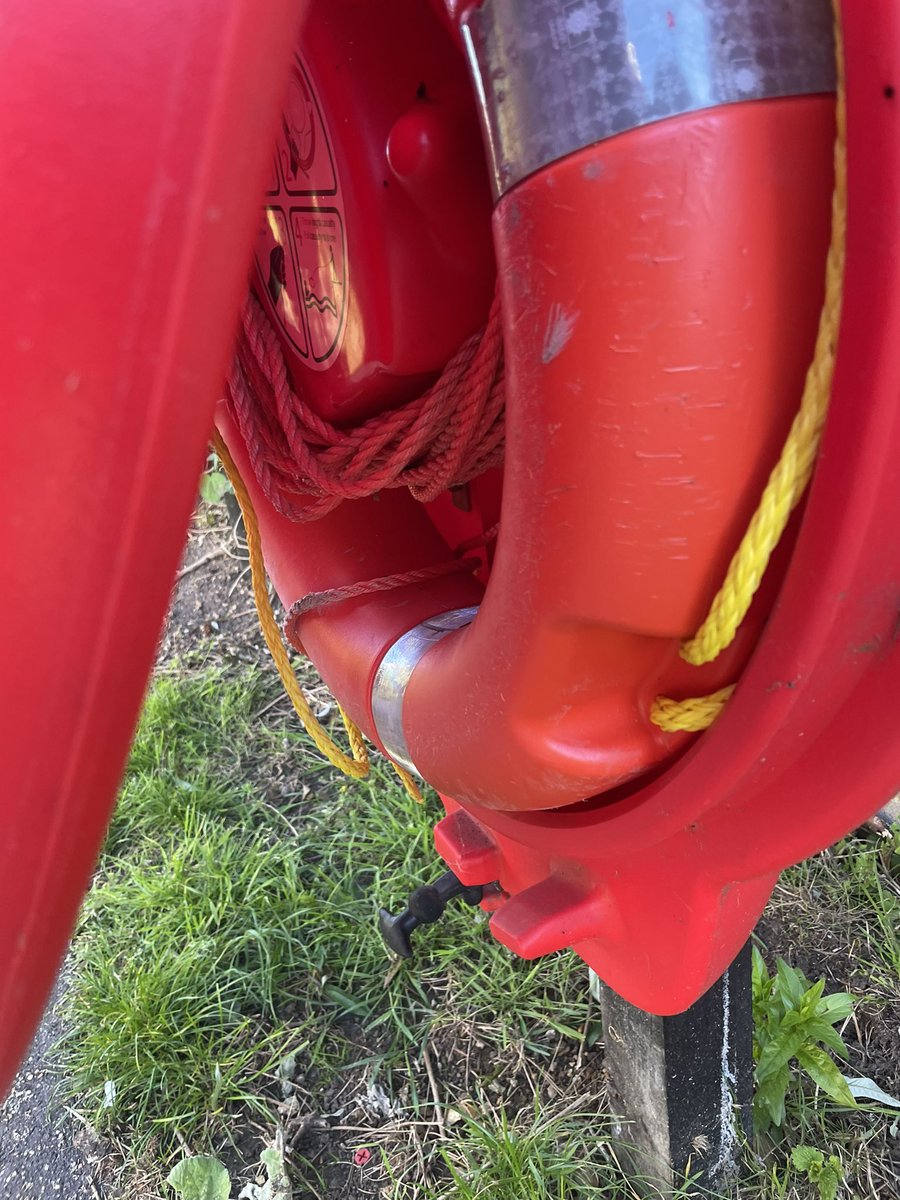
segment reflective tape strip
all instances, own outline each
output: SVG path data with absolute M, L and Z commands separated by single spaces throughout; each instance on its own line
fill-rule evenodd
M 736 102 L 835 91 L 835 70 L 831 0 L 486 0 L 465 18 L 463 32 L 481 106 L 483 127 L 491 156 L 497 197 L 539 168 L 598 141 L 663 118 Z

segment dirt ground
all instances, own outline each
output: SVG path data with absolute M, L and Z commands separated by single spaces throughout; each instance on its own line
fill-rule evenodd
M 54 1008 L 66 980 L 63 972 L 28 1059 L 0 1113 L 0 1200 L 117 1200 L 124 1192 L 115 1148 L 92 1135 L 55 1098 L 56 1073 L 52 1046 L 62 1031 Z M 266 661 L 249 590 L 246 562 L 222 507 L 203 511 L 195 521 L 160 648 L 160 663 L 188 655 L 210 656 L 210 662 L 262 663 Z M 852 940 L 843 933 L 841 913 L 826 913 L 811 926 L 806 910 L 795 910 L 790 897 L 777 897 L 758 930 L 772 955 L 781 954 L 813 979 L 825 975 L 829 990 L 842 988 L 865 996 L 870 987 L 854 959 Z M 357 1080 L 348 1078 L 322 1099 L 324 1113 L 342 1113 L 340 1123 L 291 1117 L 291 1095 L 305 1084 L 301 1073 L 286 1089 L 285 1125 L 292 1137 L 303 1142 L 305 1155 L 327 1169 L 328 1194 L 352 1200 L 380 1194 L 380 1188 L 349 1168 L 342 1126 L 351 1128 L 358 1116 Z M 892 1095 L 900 1095 L 900 1002 L 883 996 L 877 1003 L 859 1005 L 852 1027 L 845 1029 L 853 1072 L 873 1078 Z M 549 1086 L 560 1092 L 575 1086 L 580 1093 L 602 1091 L 602 1058 L 597 1052 L 579 1053 L 576 1048 L 553 1059 Z M 443 1029 L 433 1049 L 442 1075 L 451 1085 L 455 1072 L 477 1070 L 478 1046 L 467 1045 L 457 1030 Z M 256 1160 L 264 1131 L 251 1126 L 229 1154 L 229 1166 L 244 1168 Z M 364 1030 L 348 1026 L 343 1033 L 359 1041 L 362 1058 L 368 1049 Z M 900 1142 L 894 1164 L 900 1176 Z M 135 1196 L 133 1176 L 127 1195 Z

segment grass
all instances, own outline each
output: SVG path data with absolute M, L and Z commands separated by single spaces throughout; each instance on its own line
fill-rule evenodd
M 345 786 L 320 764 L 274 700 L 276 686 L 268 675 L 181 666 L 160 674 L 148 697 L 118 807 L 74 945 L 65 1055 L 74 1105 L 92 1123 L 115 1134 L 147 1171 L 141 1196 L 161 1195 L 159 1179 L 185 1147 L 253 1160 L 241 1130 L 281 1128 L 304 1196 L 361 1195 L 355 1185 L 397 1200 L 588 1200 L 636 1195 L 618 1163 L 618 1149 L 603 1119 L 604 1086 L 599 1055 L 589 1050 L 603 1032 L 588 1006 L 585 968 L 570 954 L 524 964 L 491 939 L 483 914 L 452 906 L 443 922 L 421 934 L 426 952 L 400 969 L 392 967 L 375 929 L 376 908 L 400 906 L 409 890 L 437 870 L 431 837 L 437 806 L 414 804 L 383 768 L 361 784 Z M 871 1005 L 897 1002 L 897 889 L 892 859 L 850 838 L 833 851 L 787 873 L 774 902 L 783 936 L 830 909 L 847 914 L 844 938 L 872 982 Z M 789 1164 L 791 1144 L 808 1143 L 840 1155 L 848 1177 L 887 1179 L 885 1116 L 830 1111 L 808 1088 L 792 1091 L 786 1137 L 750 1160 L 741 1195 L 757 1200 L 811 1196 Z M 836 959 L 831 989 L 847 986 L 846 963 Z M 371 1147 L 370 1166 L 352 1166 L 353 1149 Z
M 377 906 L 402 904 L 407 890 L 436 870 L 431 835 L 436 809 L 414 804 L 381 767 L 363 784 L 345 787 L 321 770 L 290 724 L 268 727 L 255 716 L 272 699 L 271 682 L 250 670 L 235 678 L 215 669 L 161 674 L 149 694 L 118 807 L 74 943 L 74 976 L 65 1006 L 70 1029 L 65 1048 L 67 1072 L 78 1108 L 97 1127 L 115 1130 L 139 1150 L 152 1143 L 163 1164 L 183 1142 L 204 1149 L 227 1137 L 236 1105 L 270 1118 L 280 1063 L 294 1053 L 323 1092 L 350 1076 L 387 1087 L 423 1075 L 423 1047 L 435 1056 L 465 1028 L 478 1042 L 479 1086 L 490 1087 L 510 1053 L 539 1067 L 550 1062 L 561 1041 L 575 1042 L 584 1019 L 584 970 L 571 956 L 525 966 L 490 939 L 483 916 L 455 910 L 428 934 L 428 955 L 385 982 L 391 965 L 375 928 Z M 415 1118 L 431 1117 L 431 1097 L 425 1079 L 403 1098 Z
M 643 1194 L 625 1182 L 625 1174 L 617 1155 L 617 1143 L 595 1112 L 552 1111 L 546 1114 L 536 1102 L 510 1118 L 505 1111 L 488 1106 L 480 1119 L 463 1116 L 458 1133 L 441 1148 L 440 1156 L 448 1171 L 450 1186 L 399 1188 L 394 1193 L 398 1200 L 445 1200 L 448 1195 L 457 1200 L 598 1200 L 606 1198 L 647 1195 L 653 1186 L 645 1182 Z M 677 1189 L 671 1200 L 692 1194 L 689 1188 Z
M 856 964 L 859 974 L 866 976 L 868 995 L 895 996 L 900 975 L 900 826 L 896 826 L 892 838 L 873 851 L 872 843 L 854 835 L 844 839 L 829 850 L 798 865 L 786 875 L 786 885 L 803 895 L 812 910 L 817 907 L 842 914 L 846 926 L 841 948 Z
M 891 840 L 880 844 L 859 832 L 785 872 L 777 885 L 761 930 L 771 961 L 776 951 L 812 976 L 825 976 L 827 993 L 844 989 L 858 996 L 855 1011 L 840 1030 L 851 1049 L 852 1065 L 840 1064 L 846 1074 L 869 1074 L 894 1096 L 900 1096 L 900 1055 L 897 1044 L 897 1027 L 900 1016 L 900 925 L 900 860 L 897 855 L 900 832 L 896 826 Z M 836 1107 L 808 1082 L 796 1077 L 788 1099 L 788 1116 L 783 1132 L 763 1141 L 764 1155 L 747 1154 L 747 1180 L 741 1195 L 768 1200 L 801 1200 L 819 1195 L 790 1165 L 791 1148 L 797 1145 L 810 1145 L 841 1160 L 845 1188 L 838 1194 L 885 1199 L 898 1195 L 898 1111 L 870 1106 L 852 1112 Z
M 134 1129 L 179 1131 L 185 1137 L 238 1101 L 256 1106 L 255 1085 L 283 1049 L 287 1033 L 278 1023 L 276 1009 L 281 993 L 300 968 L 300 954 L 294 935 L 295 915 L 306 899 L 297 871 L 293 847 L 267 829 L 261 804 L 229 774 L 229 719 L 252 706 L 256 690 L 252 677 L 240 686 L 225 685 L 214 675 L 189 680 L 182 686 L 169 679 L 160 681 L 150 697 L 98 876 L 83 911 L 75 947 L 75 981 L 66 1003 L 73 1031 L 66 1051 L 73 1080 L 95 1123 L 123 1122 Z

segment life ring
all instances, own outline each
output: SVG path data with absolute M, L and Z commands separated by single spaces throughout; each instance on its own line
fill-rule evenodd
M 834 64 L 829 9 L 818 0 L 796 0 L 777 31 L 710 0 L 700 17 L 677 8 L 578 29 L 549 4 L 522 6 L 495 0 L 460 18 L 479 86 L 496 196 L 493 225 L 506 355 L 506 455 L 497 553 L 476 578 L 455 574 L 297 614 L 300 597 L 447 561 L 447 514 L 395 491 L 348 503 L 307 524 L 284 519 L 260 484 L 268 459 L 244 419 L 243 438 L 224 409 L 219 424 L 255 504 L 273 581 L 289 613 L 287 636 L 307 651 L 355 723 L 394 760 L 459 801 L 512 812 L 559 808 L 620 788 L 676 759 L 693 734 L 663 730 L 650 718 L 655 697 L 714 693 L 738 679 L 770 609 L 781 572 L 771 571 L 731 647 L 706 666 L 681 660 L 678 646 L 698 628 L 761 494 L 796 410 L 814 345 L 829 237 L 834 129 Z M 384 402 L 378 390 L 359 381 L 370 361 L 360 354 L 384 326 L 385 296 L 365 308 L 368 214 L 380 205 L 383 229 L 413 196 L 421 212 L 448 209 L 447 191 L 432 186 L 450 141 L 441 125 L 442 87 L 406 79 L 405 107 L 383 116 L 384 129 L 348 130 L 341 120 L 348 52 L 331 31 L 361 21 L 367 36 L 352 38 L 357 88 L 382 64 L 387 47 L 358 48 L 377 36 L 368 17 L 334 4 L 312 6 L 304 37 L 304 75 L 315 95 L 320 129 L 322 194 L 294 209 L 284 173 L 268 203 L 257 288 L 294 380 L 327 416 Z M 399 131 L 416 150 L 387 181 L 359 144 L 367 137 L 396 145 Z M 481 159 L 457 159 L 454 198 L 464 196 L 476 246 Z M 297 275 L 281 301 L 265 285 L 268 246 L 281 236 Z M 327 261 L 337 302 L 329 315 L 309 308 L 313 273 Z M 426 275 L 444 310 L 462 286 L 435 262 Z M 358 279 L 355 311 L 338 313 L 346 278 Z M 604 90 L 571 86 L 604 62 Z M 408 226 L 396 235 L 429 254 L 428 235 Z M 456 98 L 446 45 L 435 73 Z M 432 19 L 427 9 L 406 3 L 403 23 Z M 420 297 L 421 326 L 446 328 Z M 482 512 L 482 531 L 497 518 L 489 495 Z M 697 60 L 698 19 L 709 57 Z M 485 307 L 483 270 L 474 293 Z M 653 67 L 654 87 L 639 76 Z
M 556 682 L 571 660 L 545 653 L 539 638 L 526 643 L 536 562 L 580 581 L 585 548 L 575 537 L 549 547 L 540 534 L 545 518 L 567 512 L 572 493 L 545 490 L 572 480 L 553 476 L 552 398 L 528 377 L 528 405 L 510 420 L 510 462 L 504 483 L 502 543 L 484 595 L 478 580 L 458 574 L 376 598 L 354 601 L 303 617 L 301 638 L 353 715 L 377 739 L 371 699 L 375 671 L 387 652 L 409 630 L 443 612 L 481 604 L 474 624 L 446 635 L 423 655 L 406 687 L 400 717 L 413 762 L 438 783 L 447 815 L 435 828 L 435 849 L 466 886 L 499 881 L 490 899 L 492 933 L 527 959 L 571 946 L 613 988 L 638 1007 L 663 1015 L 683 1011 L 719 977 L 744 944 L 782 868 L 833 842 L 900 787 L 900 756 L 893 727 L 900 691 L 894 530 L 900 518 L 895 464 L 900 445 L 896 384 L 900 376 L 900 264 L 896 256 L 900 159 L 896 156 L 900 21 L 894 4 L 880 0 L 870 5 L 843 5 L 841 15 L 846 62 L 847 140 L 852 148 L 842 315 L 835 377 L 823 450 L 794 546 L 769 575 L 778 603 L 763 594 L 744 628 L 757 642 L 744 666 L 734 649 L 738 687 L 711 729 L 690 744 L 668 741 L 670 760 L 582 803 L 562 803 L 583 793 L 570 775 L 555 774 L 555 809 L 529 783 L 528 772 L 562 760 L 551 722 L 507 721 L 507 691 L 486 692 L 491 667 L 540 658 Z M 317 526 L 295 526 L 259 501 L 271 572 L 284 601 L 417 564 L 439 564 L 458 535 L 443 510 L 426 512 L 389 491 L 378 499 L 340 506 Z M 582 186 L 556 166 L 529 174 L 499 201 L 494 219 L 512 360 L 531 365 L 548 329 L 531 311 L 523 277 L 537 299 L 565 305 L 567 297 L 554 292 L 559 230 L 571 218 L 562 185 Z M 826 236 L 831 123 L 821 99 L 767 100 L 676 120 L 704 130 L 699 146 L 713 145 L 723 117 L 739 131 L 781 113 L 761 140 L 760 168 L 790 136 L 791 114 L 818 127 L 818 168 L 808 170 L 809 194 L 793 200 L 819 232 L 814 276 L 794 276 L 797 298 L 818 290 Z M 642 151 L 666 133 L 663 123 L 613 138 L 602 148 L 614 166 L 620 145 Z M 253 469 L 226 411 L 221 424 L 252 487 Z M 602 270 L 581 236 L 565 263 Z M 672 663 L 682 628 L 655 628 L 648 641 L 668 645 Z M 485 526 L 497 512 L 476 485 L 472 504 Z M 655 680 L 630 712 L 636 723 L 648 717 Z M 439 757 L 460 726 L 467 736 L 454 761 Z M 781 201 L 768 209 L 769 234 L 792 209 Z M 505 577 L 506 623 L 490 613 Z M 803 365 L 788 354 L 779 369 L 796 370 L 794 405 Z M 793 267 L 776 255 L 768 260 L 786 281 Z M 589 154 L 581 153 L 587 176 L 601 177 Z M 517 564 L 511 524 L 527 557 Z M 490 615 L 493 638 L 475 639 Z M 429 725 L 420 714 L 448 703 Z M 589 721 L 584 743 L 597 738 L 598 724 Z M 805 328 L 812 347 L 813 305 Z M 750 189 L 729 194 L 740 206 Z M 578 484 L 597 482 L 582 468 Z M 767 203 L 755 193 L 759 216 Z

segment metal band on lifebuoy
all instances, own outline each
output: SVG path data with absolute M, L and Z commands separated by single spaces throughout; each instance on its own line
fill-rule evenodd
M 472 623 L 478 611 L 477 606 L 447 611 L 430 618 L 405 633 L 394 643 L 383 657 L 375 677 L 372 694 L 372 713 L 377 734 L 389 756 L 406 769 L 419 774 L 411 759 L 403 724 L 403 704 L 406 690 L 414 670 L 423 656 L 430 648 L 449 634 Z
M 832 8 L 829 0 L 567 0 L 486 0 L 464 18 L 463 33 L 482 110 L 482 120 L 493 166 L 495 192 L 498 197 L 535 170 L 595 142 L 660 119 L 729 103 L 835 91 Z

